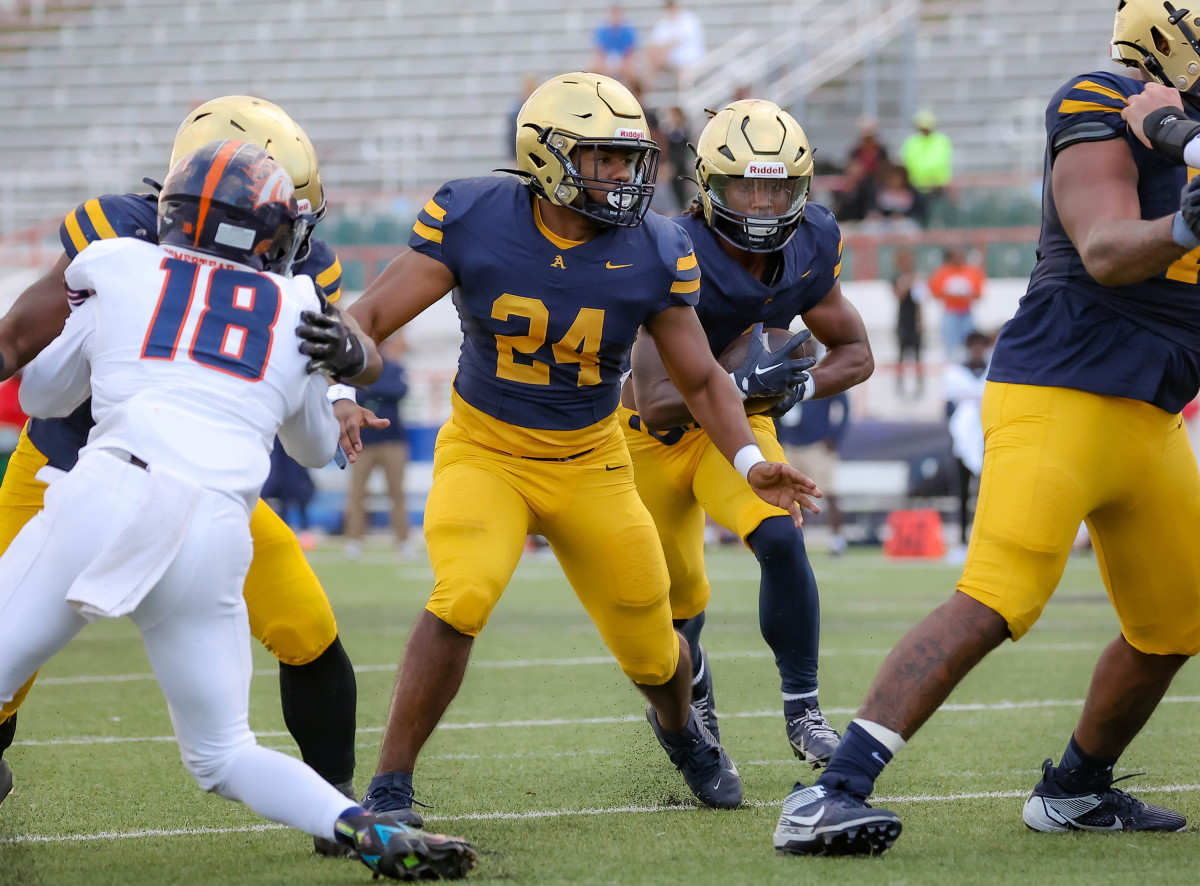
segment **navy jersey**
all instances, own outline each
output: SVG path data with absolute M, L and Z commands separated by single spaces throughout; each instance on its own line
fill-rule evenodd
M 1128 130 L 1120 115 L 1128 96 L 1142 92 L 1144 83 L 1106 71 L 1071 78 L 1055 95 L 1046 110 L 1047 142 L 1043 215 L 1037 264 L 1016 315 L 1003 329 L 994 350 L 988 378 L 998 382 L 1065 387 L 1148 402 L 1170 412 L 1178 412 L 1200 389 L 1200 249 L 1192 250 L 1161 273 L 1144 281 L 1113 287 L 1103 286 L 1091 277 L 1058 218 L 1050 185 L 1056 141 L 1072 138 L 1073 126 L 1088 124 L 1103 137 L 1103 127 L 1129 145 L 1138 170 L 1138 190 L 1143 220 L 1169 216 L 1179 209 L 1180 193 L 1188 178 L 1188 169 L 1143 146 Z M 1200 114 L 1189 108 L 1188 115 L 1200 121 Z
M 686 232 L 652 211 L 640 227 L 604 229 L 586 242 L 567 241 L 547 230 L 527 186 L 514 177 L 481 177 L 446 183 L 420 212 L 408 245 L 446 265 L 456 278 L 455 302 L 464 335 L 454 387 L 463 401 L 488 416 L 521 428 L 570 431 L 591 426 L 613 414 L 618 403 L 621 369 L 641 324 L 672 305 L 695 305 L 701 275 Z
M 841 233 L 832 212 L 823 206 L 810 203 L 796 233 L 782 250 L 783 267 L 776 282 L 768 284 L 751 274 L 722 248 L 721 242 L 704 221 L 689 214 L 674 220 L 689 234 L 695 248 L 703 280 L 697 311 L 713 352 L 716 356 L 755 323 L 762 322 L 766 327 L 787 328 L 795 317 L 811 309 L 827 295 L 840 275 L 842 246 Z
M 157 243 L 157 194 L 122 194 L 103 196 L 86 201 L 71 212 L 60 226 L 60 239 L 67 256 L 72 259 L 92 241 L 121 237 L 130 237 Z M 68 471 L 73 467 L 93 425 L 90 398 L 67 417 L 52 419 L 31 419 L 26 427 L 31 442 L 53 467 Z M 323 241 L 313 238 L 308 256 L 296 269 L 296 273 L 311 275 L 328 300 L 336 301 L 341 295 L 341 266 L 333 249 Z

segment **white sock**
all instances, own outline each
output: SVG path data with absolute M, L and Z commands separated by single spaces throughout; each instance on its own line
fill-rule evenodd
M 852 721 L 887 748 L 893 756 L 906 746 L 906 742 L 900 734 L 877 723 L 859 718 Z

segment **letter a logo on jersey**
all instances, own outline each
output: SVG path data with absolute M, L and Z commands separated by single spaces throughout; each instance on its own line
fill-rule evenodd
M 551 266 L 554 268 L 565 269 L 565 265 L 563 259 L 561 255 L 557 255 Z

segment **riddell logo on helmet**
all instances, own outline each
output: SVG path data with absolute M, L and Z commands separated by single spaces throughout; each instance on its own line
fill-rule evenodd
M 786 178 L 787 174 L 786 165 L 782 162 L 752 162 L 747 165 L 744 177 L 781 178 Z
M 642 140 L 646 138 L 646 134 L 643 130 L 633 129 L 617 128 L 613 138 L 636 139 Z

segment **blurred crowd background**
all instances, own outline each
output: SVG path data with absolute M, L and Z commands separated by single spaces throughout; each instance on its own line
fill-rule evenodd
M 632 0 L 618 5 L 580 0 L 287 0 L 0 0 L 0 311 L 59 256 L 58 227 L 65 214 L 90 196 L 144 189 L 143 178 L 162 180 L 176 125 L 199 102 L 224 94 L 251 94 L 279 103 L 306 130 L 316 147 L 330 210 L 317 232 L 339 250 L 346 300 L 352 300 L 403 246 L 417 210 L 442 181 L 512 166 L 514 114 L 535 85 L 554 74 L 583 68 L 620 78 L 641 96 L 663 154 L 654 209 L 670 215 L 687 206 L 695 193 L 691 148 L 711 109 L 744 96 L 775 100 L 798 118 L 814 147 L 818 173 L 811 199 L 834 208 L 845 232 L 844 287 L 867 321 L 876 357 L 876 374 L 840 407 L 836 435 L 814 441 L 839 453 L 836 486 L 851 541 L 880 541 L 888 512 L 906 506 L 932 508 L 952 525 L 964 519 L 959 493 L 972 475 L 950 441 L 952 415 L 970 391 L 962 372 L 982 378 L 988 342 L 1014 310 L 1035 261 L 1040 209 L 1045 105 L 1056 88 L 1072 74 L 1106 68 L 1115 1 L 1089 0 Z M 415 321 L 395 353 L 405 372 L 400 409 L 408 452 L 399 506 L 385 494 L 397 457 L 351 488 L 350 552 L 370 526 L 381 527 L 402 511 L 419 521 L 435 431 L 448 413 L 449 391 L 460 335 L 449 299 Z M 323 531 L 343 531 L 349 475 L 330 469 L 317 473 L 310 496 L 293 519 Z M 21 419 L 0 389 L 0 451 L 11 446 Z M 413 541 L 397 530 L 395 541 L 410 550 Z

